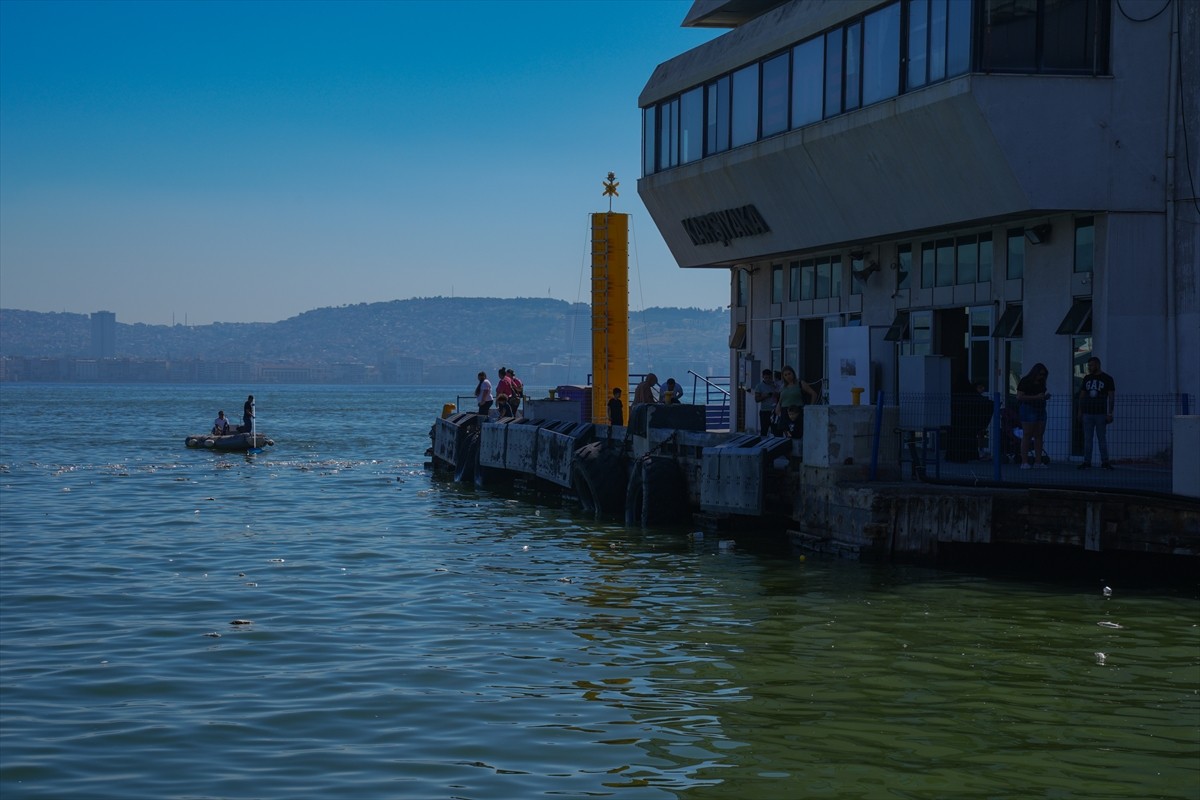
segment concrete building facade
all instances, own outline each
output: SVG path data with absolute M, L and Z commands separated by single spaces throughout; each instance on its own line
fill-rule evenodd
M 1071 398 L 1092 354 L 1115 377 L 1121 397 L 1164 397 L 1176 414 L 1200 392 L 1200 199 L 1200 3 L 1183 0 L 1064 0 L 1011 3 L 970 0 L 697 0 L 682 24 L 728 28 L 728 33 L 659 65 L 642 91 L 643 171 L 638 191 L 681 268 L 730 270 L 730 369 L 736 383 L 752 384 L 759 367 L 791 365 L 809 382 L 823 381 L 832 401 L 843 340 L 860 342 L 869 355 L 869 374 L 856 377 L 871 397 L 901 393 L 899 361 L 907 354 L 946 356 L 955 386 L 968 382 L 1008 396 L 1035 361 L 1049 367 L 1051 392 Z M 743 392 L 735 401 L 736 427 L 754 428 L 754 408 Z M 864 328 L 846 338 L 839 328 Z M 1078 441 L 1061 444 L 1077 454 Z

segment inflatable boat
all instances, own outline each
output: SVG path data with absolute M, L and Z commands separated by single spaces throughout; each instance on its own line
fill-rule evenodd
M 274 441 L 261 433 L 232 433 L 224 435 L 204 434 L 186 436 L 185 443 L 188 448 L 212 450 L 230 452 L 242 452 L 274 445 Z

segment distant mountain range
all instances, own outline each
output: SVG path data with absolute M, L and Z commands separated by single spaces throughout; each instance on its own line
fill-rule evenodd
M 276 323 L 217 323 L 195 326 L 127 324 L 116 321 L 115 354 L 118 358 L 168 360 L 238 360 L 257 363 L 324 365 L 337 364 L 376 364 L 384 360 L 415 358 L 430 364 L 493 371 L 498 364 L 527 365 L 547 363 L 590 364 L 591 328 L 589 305 L 558 300 L 433 297 L 315 309 Z M 712 370 L 721 375 L 728 371 L 728 314 L 722 309 L 653 307 L 630 315 L 630 371 Z M 90 315 L 0 309 L 0 358 L 88 358 L 92 352 Z

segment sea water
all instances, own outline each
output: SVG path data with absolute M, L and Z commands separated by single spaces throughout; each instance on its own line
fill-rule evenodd
M 425 469 L 430 423 L 457 388 L 255 387 L 259 429 L 277 443 L 258 455 L 185 450 L 184 436 L 205 431 L 220 407 L 237 420 L 246 389 L 221 386 L 7 386 L 0 397 L 0 798 L 23 798 L 650 798 L 1198 798 L 1200 792 L 1200 607 L 1194 591 L 1082 581 L 1057 582 L 802 558 L 765 534 L 697 535 L 692 528 L 645 532 L 590 520 L 571 507 L 446 483 Z

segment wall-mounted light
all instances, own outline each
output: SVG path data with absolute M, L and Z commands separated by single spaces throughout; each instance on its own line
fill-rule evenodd
M 1025 230 L 1025 236 L 1030 243 L 1036 245 L 1048 242 L 1050 239 L 1052 229 L 1049 223 L 1034 226 Z

